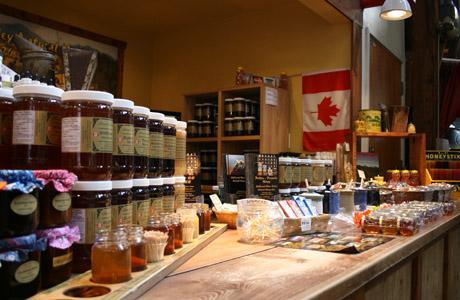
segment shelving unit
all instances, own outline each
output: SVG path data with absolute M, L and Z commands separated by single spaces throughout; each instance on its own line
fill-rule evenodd
M 419 133 L 411 134 L 403 132 L 389 132 L 369 133 L 363 134 L 352 132 L 352 156 L 353 176 L 356 177 L 357 152 L 358 140 L 361 138 L 409 138 L 409 155 L 410 159 L 409 164 L 410 168 L 413 169 L 418 170 L 421 184 L 429 184 L 428 179 L 426 175 L 426 137 L 424 133 Z
M 276 89 L 264 85 L 254 84 L 248 85 L 225 88 L 213 91 L 207 91 L 199 93 L 191 93 L 184 96 L 187 102 L 184 117 L 186 121 L 194 118 L 194 105 L 197 103 L 212 102 L 208 100 L 214 99 L 218 105 L 217 136 L 209 138 L 187 138 L 187 152 L 198 152 L 205 149 L 217 149 L 217 174 L 222 174 L 222 154 L 241 154 L 246 150 L 256 150 L 262 153 L 277 153 L 287 151 L 288 147 L 289 119 L 289 99 L 287 90 L 281 89 Z M 241 136 L 224 136 L 224 100 L 227 98 L 234 98 L 241 97 L 259 101 L 260 109 L 259 135 Z M 266 98 L 267 92 L 274 92 L 277 93 L 277 105 L 267 104 Z

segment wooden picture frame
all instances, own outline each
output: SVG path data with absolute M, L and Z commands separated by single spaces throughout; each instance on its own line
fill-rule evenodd
M 0 4 L 0 14 L 37 25 L 49 28 L 49 29 L 68 34 L 91 41 L 92 41 L 108 45 L 116 48 L 117 55 L 116 60 L 116 76 L 117 80 L 116 84 L 116 88 L 113 92 L 115 97 L 121 97 L 122 93 L 123 77 L 123 72 L 124 54 L 127 44 L 126 42 L 112 38 L 96 33 L 70 25 L 28 12 L 15 8 L 9 6 L 4 4 Z

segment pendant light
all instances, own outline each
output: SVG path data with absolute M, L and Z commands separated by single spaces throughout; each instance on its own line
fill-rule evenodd
M 394 21 L 401 20 L 408 18 L 412 16 L 412 11 L 410 5 L 407 0 L 385 0 L 385 1 L 381 9 L 380 17 L 383 19 L 390 21 Z

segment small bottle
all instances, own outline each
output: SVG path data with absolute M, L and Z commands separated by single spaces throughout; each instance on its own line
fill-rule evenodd
M 144 235 L 143 227 L 139 225 L 127 226 L 128 239 L 131 249 L 131 271 L 134 272 L 142 271 L 147 269 L 147 260 L 146 245 L 146 241 Z
M 183 243 L 182 228 L 181 218 L 179 214 L 173 214 L 171 218 L 171 219 L 173 223 L 175 232 L 174 237 L 174 243 L 175 249 L 178 249 L 183 247 Z
M 104 230 L 97 233 L 95 242 L 92 248 L 91 255 L 91 268 L 92 276 L 91 280 L 96 283 L 100 283 L 111 284 L 125 282 L 131 280 L 131 248 L 127 238 L 127 233 L 123 230 Z
M 168 242 L 165 249 L 164 255 L 170 255 L 175 253 L 174 248 L 175 250 L 175 226 L 169 214 L 162 214 L 162 223 L 166 225 L 168 229 Z

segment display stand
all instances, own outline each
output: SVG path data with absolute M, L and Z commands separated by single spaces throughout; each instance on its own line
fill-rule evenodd
M 227 229 L 227 224 L 212 224 L 211 230 L 201 236 L 191 244 L 184 244 L 183 248 L 177 249 L 175 254 L 166 257 L 160 262 L 148 264 L 148 269 L 144 271 L 132 273 L 133 279 L 127 282 L 116 284 L 96 284 L 91 281 L 91 271 L 76 276 L 55 287 L 43 291 L 31 298 L 36 300 L 55 299 L 83 299 L 80 297 L 74 297 L 64 294 L 70 289 L 83 286 L 90 287 L 98 287 L 109 288 L 110 292 L 101 296 L 91 297 L 91 299 L 136 299 L 192 257 L 223 233 Z M 87 292 L 90 292 L 88 288 Z
M 426 137 L 424 133 L 416 133 L 412 134 L 404 132 L 389 132 L 367 133 L 360 133 L 352 132 L 352 156 L 353 176 L 356 180 L 357 164 L 357 146 L 359 138 L 407 138 L 409 141 L 409 163 L 410 169 L 418 170 L 421 185 L 425 185 L 429 184 L 428 179 L 426 175 Z

